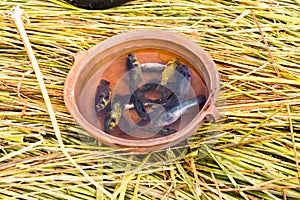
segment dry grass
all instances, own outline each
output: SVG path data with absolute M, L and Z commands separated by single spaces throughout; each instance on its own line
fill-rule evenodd
M 74 8 L 56 0 L 43 1 L 31 0 L 2 1 L 0 3 L 0 70 L 0 199 L 7 199 L 168 199 L 298 199 L 300 195 L 300 85 L 300 2 L 295 0 L 266 1 L 204 1 L 200 0 L 150 1 L 134 1 L 117 8 L 99 11 L 88 11 Z M 217 106 L 222 111 L 223 117 L 217 124 L 218 132 L 208 135 L 212 130 L 208 123 L 199 129 L 182 155 L 178 156 L 174 155 L 175 150 L 159 154 L 154 153 L 146 156 L 138 156 L 108 147 L 98 145 L 76 124 L 64 106 L 63 97 L 64 81 L 72 64 L 72 55 L 80 50 L 85 50 L 107 38 L 129 29 L 161 29 L 179 32 L 189 37 L 206 50 L 217 64 L 221 77 L 223 89 L 220 94 L 220 99 L 227 99 Z M 39 64 L 58 120 L 65 149 L 83 170 L 107 191 L 107 195 L 84 177 L 62 152 L 52 127 L 43 98 L 21 39 L 9 14 L 14 5 L 20 5 L 25 12 L 24 19 L 25 27 Z

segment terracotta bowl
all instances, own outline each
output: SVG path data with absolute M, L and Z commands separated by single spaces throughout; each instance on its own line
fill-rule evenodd
M 64 94 L 65 103 L 69 111 L 80 126 L 96 139 L 108 145 L 121 148 L 129 148 L 133 151 L 146 152 L 158 150 L 172 146 L 182 141 L 192 135 L 204 121 L 209 116 L 215 119 L 219 117 L 215 104 L 219 90 L 219 75 L 215 64 L 208 54 L 196 44 L 184 36 L 175 33 L 163 31 L 146 30 L 142 31 L 129 31 L 112 37 L 98 44 L 87 51 L 80 51 L 74 57 L 74 61 L 73 66 L 69 73 L 65 83 Z M 129 53 L 133 53 L 138 59 L 140 63 L 153 62 L 151 63 L 163 62 L 165 63 L 170 60 L 176 58 L 182 63 L 190 67 L 192 72 L 192 80 L 191 85 L 192 91 L 189 93 L 194 96 L 203 95 L 207 98 L 205 105 L 199 109 L 194 109 L 188 114 L 183 116 L 173 125 L 178 131 L 165 137 L 157 135 L 146 136 L 136 135 L 134 129 L 131 134 L 124 134 L 120 128 L 108 134 L 103 131 L 102 120 L 97 117 L 94 107 L 96 91 L 98 85 L 101 79 L 108 80 L 113 94 L 121 93 L 126 94 L 129 90 L 122 78 L 127 71 L 126 66 L 126 58 Z M 134 122 L 136 117 L 133 113 L 132 117 Z M 156 74 L 152 74 L 151 77 L 159 76 Z

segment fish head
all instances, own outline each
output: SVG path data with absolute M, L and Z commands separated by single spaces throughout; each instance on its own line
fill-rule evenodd
M 166 112 L 162 112 L 164 113 L 160 113 L 162 114 L 158 116 L 158 117 L 154 122 L 154 127 L 159 128 L 163 127 L 172 123 L 173 123 L 174 119 L 173 121 L 173 117 L 170 113 Z
M 113 131 L 113 130 L 117 125 L 118 124 L 116 118 L 112 118 L 109 114 L 106 118 L 105 116 L 104 123 L 104 131 L 107 133 L 109 133 Z
M 132 70 L 134 68 L 139 67 L 140 64 L 135 56 L 131 53 L 129 55 L 128 53 L 127 60 L 127 67 L 128 71 Z
M 189 67 L 185 66 L 187 65 L 181 65 L 183 66 L 179 66 L 177 69 L 177 70 L 182 76 L 186 78 L 190 78 L 191 77 L 191 73 Z
M 103 79 L 100 81 L 100 85 L 108 87 L 110 84 L 110 82 L 104 79 Z
M 99 112 L 105 108 L 109 103 L 111 96 L 111 90 L 110 92 L 109 88 L 105 88 L 101 85 L 99 86 L 98 87 L 97 92 L 95 98 L 95 108 L 96 112 Z

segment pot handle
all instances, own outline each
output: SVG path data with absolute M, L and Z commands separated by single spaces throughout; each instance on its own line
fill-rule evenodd
M 86 57 L 88 53 L 87 51 L 78 51 L 72 58 L 73 66 L 76 66 L 80 64 Z
M 217 119 L 221 118 L 220 117 L 219 111 L 217 109 L 215 105 L 211 105 L 207 110 L 206 113 L 207 111 L 207 113 L 205 117 L 206 119 L 212 123 L 216 123 Z
M 216 102 L 213 100 L 215 95 L 215 91 L 211 91 L 209 96 L 207 100 L 207 104 L 208 103 L 204 109 L 204 115 L 206 119 L 212 123 L 214 123 L 218 120 L 220 116 L 219 112 L 216 107 L 214 103 Z

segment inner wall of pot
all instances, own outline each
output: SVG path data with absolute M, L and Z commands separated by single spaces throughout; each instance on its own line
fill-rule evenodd
M 197 88 L 195 92 L 197 95 L 201 94 L 208 97 L 208 91 L 211 85 L 211 81 L 207 82 L 209 79 L 208 72 L 200 59 L 188 50 L 179 46 L 169 44 L 169 49 L 167 46 L 162 50 L 161 45 L 163 44 L 155 45 L 152 40 L 152 47 L 148 46 L 147 48 L 137 47 L 134 46 L 130 48 L 120 48 L 116 47 L 111 49 L 111 54 L 100 53 L 92 58 L 87 63 L 78 80 L 77 83 L 81 83 L 76 86 L 78 94 L 76 100 L 75 100 L 79 110 L 84 117 L 90 124 L 98 129 L 104 130 L 101 123 L 102 119 L 97 118 L 94 108 L 94 102 L 96 89 L 101 79 L 106 79 L 112 83 L 110 87 L 112 91 L 121 86 L 116 84 L 122 75 L 126 73 L 126 57 L 128 53 L 134 53 L 141 63 L 150 62 L 166 62 L 172 58 L 178 58 L 182 64 L 185 64 L 191 68 L 197 79 L 192 78 L 192 86 Z M 174 128 L 181 129 L 189 123 L 200 111 L 196 109 L 194 113 L 190 113 L 182 118 L 186 122 L 179 121 L 173 125 Z M 111 135 L 121 138 L 133 140 L 140 139 L 128 134 L 124 134 L 119 129 L 111 134 Z M 123 92 L 129 91 L 128 87 L 125 84 Z M 88 66 L 91 62 L 96 64 L 93 66 Z M 153 55 L 153 51 L 156 55 Z

